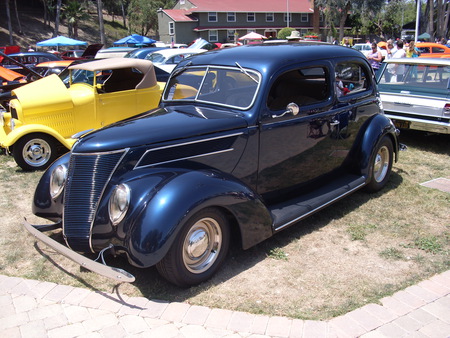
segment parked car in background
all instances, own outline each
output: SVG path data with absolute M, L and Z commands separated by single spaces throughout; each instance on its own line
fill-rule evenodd
M 36 64 L 48 61 L 53 61 L 62 60 L 62 58 L 57 55 L 51 53 L 45 52 L 26 52 L 20 53 L 10 54 L 3 59 L 1 66 L 11 69 L 19 73 L 26 75 L 29 73 L 28 70 L 14 62 L 15 61 L 19 62 L 22 65 L 29 68 L 35 66 Z M 13 60 L 9 59 L 12 58 Z
M 78 140 L 70 153 L 60 158 L 45 172 L 36 189 L 33 204 L 33 214 L 56 222 L 45 229 L 62 229 L 68 248 L 41 232 L 44 228 L 24 222 L 25 227 L 37 238 L 86 268 L 123 282 L 131 282 L 135 278 L 125 271 L 90 260 L 77 252 L 124 255 L 133 266 L 145 268 L 155 265 L 162 276 L 172 283 L 183 287 L 198 284 L 212 277 L 224 261 L 232 240 L 243 248 L 248 249 L 336 201 L 362 188 L 377 192 L 387 185 L 393 163 L 397 159 L 399 147 L 396 128 L 382 112 L 373 72 L 366 58 L 359 51 L 339 46 L 309 42 L 304 44 L 251 45 L 197 54 L 178 63 L 166 85 L 159 108 L 87 134 Z M 350 91 L 345 95 L 338 89 L 335 74 Z
M 63 79 L 54 74 L 11 91 L 14 97 L 9 104 L 9 111 L 0 113 L 0 146 L 13 155 L 16 162 L 23 170 L 37 170 L 47 168 L 61 153 L 69 151 L 78 137 L 77 133 L 102 127 L 112 123 L 138 114 L 158 106 L 164 84 L 157 82 L 152 63 L 145 60 L 119 58 L 86 62 L 70 66 L 68 70 L 69 76 Z
M 190 56 L 200 53 L 206 52 L 206 49 L 194 49 L 187 48 L 183 49 L 165 49 L 148 54 L 144 59 L 152 61 L 155 65 L 164 70 L 170 73 L 180 61 Z
M 412 129 L 429 132 L 450 134 L 450 59 L 442 58 L 407 58 L 403 59 L 391 59 L 384 62 L 379 73 L 378 85 L 385 113 L 391 119 L 398 128 L 407 129 Z
M 151 53 L 157 51 L 165 49 L 167 49 L 167 47 L 149 47 L 145 48 L 141 48 L 135 49 L 127 53 L 124 57 L 127 58 L 134 58 L 145 59 L 146 56 Z
M 417 45 L 416 46 L 419 50 L 421 54 L 420 57 L 423 58 L 435 58 L 450 57 L 450 47 L 438 43 L 424 42 L 419 42 L 415 44 Z
M 96 59 L 113 58 L 123 57 L 128 53 L 138 48 L 132 47 L 109 47 L 111 48 L 100 49 L 96 54 L 94 58 Z
M 44 77 L 53 74 L 59 75 L 58 74 L 72 64 L 75 60 L 62 60 L 58 61 L 49 61 L 37 64 L 33 69 Z M 33 79 L 36 80 L 38 79 Z
M 97 53 L 103 46 L 103 44 L 92 44 L 88 46 L 87 47 L 87 48 L 83 50 L 71 50 L 65 51 L 60 54 L 61 58 L 65 60 L 79 60 L 90 59 L 94 58 Z

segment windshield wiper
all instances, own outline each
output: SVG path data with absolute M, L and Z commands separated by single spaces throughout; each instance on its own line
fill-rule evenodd
M 242 73 L 243 73 L 249 77 L 251 79 L 258 84 L 259 84 L 258 80 L 256 79 L 251 75 L 237 62 L 234 63 L 238 66 Z

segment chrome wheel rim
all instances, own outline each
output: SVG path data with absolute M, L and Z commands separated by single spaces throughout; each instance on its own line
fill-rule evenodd
M 379 183 L 383 181 L 386 176 L 388 172 L 389 166 L 389 150 L 386 146 L 382 146 L 378 151 L 375 157 L 374 168 L 373 174 L 374 176 L 375 181 Z
M 48 142 L 42 139 L 32 139 L 27 142 L 23 148 L 22 153 L 23 158 L 26 163 L 31 166 L 36 167 L 42 166 L 48 162 L 51 156 L 51 148 Z
M 186 268 L 192 273 L 198 274 L 208 270 L 215 262 L 219 254 L 222 244 L 222 231 L 217 221 L 211 218 L 202 218 L 195 223 L 190 229 L 186 236 L 183 247 L 183 262 Z

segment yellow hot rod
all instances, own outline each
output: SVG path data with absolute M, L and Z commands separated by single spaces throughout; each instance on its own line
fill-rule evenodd
M 164 84 L 157 81 L 154 67 L 151 61 L 138 59 L 112 58 L 71 65 L 64 76 L 51 75 L 16 89 L 12 91 L 12 98 L 8 107 L 0 112 L 0 147 L 5 148 L 8 153 L 13 155 L 16 162 L 25 171 L 46 169 L 60 154 L 69 151 L 80 135 L 90 131 L 149 110 L 158 106 Z

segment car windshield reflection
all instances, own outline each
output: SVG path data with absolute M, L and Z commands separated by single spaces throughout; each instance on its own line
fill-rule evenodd
M 174 101 L 199 102 L 230 107 L 245 110 L 252 106 L 258 91 L 260 82 L 260 74 L 252 70 L 239 68 L 199 67 L 192 67 L 183 71 L 175 72 L 165 90 L 163 98 L 164 102 Z

